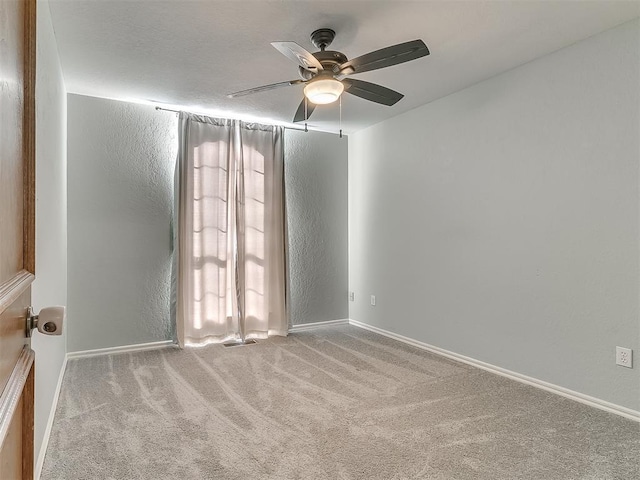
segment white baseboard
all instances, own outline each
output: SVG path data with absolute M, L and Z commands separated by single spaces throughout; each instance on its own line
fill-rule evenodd
M 67 353 L 66 358 L 69 359 L 97 356 L 119 353 L 126 353 L 163 348 L 175 345 L 175 343 L 171 340 L 165 340 L 167 341 L 162 341 L 139 344 L 105 348 L 81 351 L 71 352 Z
M 337 319 L 333 320 L 317 322 L 292 325 L 289 329 L 289 333 L 298 332 L 327 326 L 346 325 L 350 323 L 350 319 Z
M 618 405 L 553 384 L 515 372 L 434 346 L 373 326 L 354 320 L 350 319 L 349 324 L 362 328 L 436 354 L 461 362 L 510 379 L 548 391 L 573 400 L 635 421 L 640 423 L 640 412 L 629 408 Z
M 51 432 L 55 416 L 56 411 L 67 363 L 67 356 L 65 355 L 55 390 L 53 399 L 42 442 L 35 467 L 34 478 L 36 480 L 40 479 L 46 453 Z

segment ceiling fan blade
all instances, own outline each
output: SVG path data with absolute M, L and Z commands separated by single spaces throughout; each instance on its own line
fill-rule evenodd
M 373 102 L 389 106 L 392 106 L 404 97 L 404 95 L 400 93 L 380 85 L 356 79 L 349 79 L 351 78 L 342 80 L 346 92 Z
M 308 119 L 311 115 L 315 109 L 316 105 L 307 100 L 305 96 L 300 104 L 294 116 L 293 122 L 295 123 L 304 121 Z M 305 114 L 305 101 L 306 103 L 306 117 Z
M 381 49 L 361 56 L 346 62 L 334 68 L 335 73 L 345 75 L 356 73 L 362 73 L 368 71 L 384 68 L 406 62 L 428 55 L 430 53 L 425 43 L 421 40 L 414 40 Z
M 297 63 L 304 69 L 314 72 L 322 71 L 324 66 L 309 52 L 295 42 L 273 42 L 270 44 L 284 55 Z
M 306 81 L 299 79 L 287 81 L 270 84 L 257 87 L 228 94 L 227 97 L 232 98 L 243 96 L 255 93 L 278 88 L 286 86 L 295 85 L 300 83 L 304 83 Z

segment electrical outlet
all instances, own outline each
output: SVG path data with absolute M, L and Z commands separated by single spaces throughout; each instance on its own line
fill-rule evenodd
M 349 300 L 353 302 L 354 300 L 355 302 L 355 293 L 353 292 L 349 292 Z
M 375 306 L 376 304 L 376 299 L 375 295 L 371 295 L 371 297 L 370 301 L 372 306 Z
M 616 349 L 616 364 L 625 367 L 632 368 L 632 350 L 628 348 L 625 348 L 617 346 Z

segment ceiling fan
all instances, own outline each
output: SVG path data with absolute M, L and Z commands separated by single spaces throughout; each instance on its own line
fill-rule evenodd
M 421 40 L 415 40 L 380 49 L 350 60 L 341 52 L 326 50 L 335 37 L 335 31 L 328 28 L 321 28 L 313 32 L 310 37 L 312 44 L 320 50 L 312 54 L 295 42 L 274 42 L 270 44 L 288 58 L 298 63 L 301 78 L 257 87 L 229 94 L 228 98 L 233 98 L 291 85 L 304 84 L 304 96 L 294 116 L 293 122 L 307 121 L 317 104 L 327 104 L 338 100 L 343 91 L 370 101 L 389 106 L 393 105 L 403 98 L 403 94 L 377 84 L 346 77 L 350 75 L 388 67 L 410 61 L 430 54 L 425 43 Z

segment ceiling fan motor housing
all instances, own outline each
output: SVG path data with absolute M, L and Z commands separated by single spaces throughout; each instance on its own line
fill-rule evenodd
M 334 68 L 348 61 L 348 59 L 343 53 L 335 51 L 319 51 L 311 54 L 322 64 L 326 72 L 334 72 Z M 312 72 L 302 67 L 299 67 L 299 72 L 302 79 L 309 80 L 317 75 L 317 73 Z

